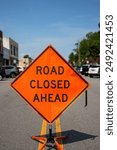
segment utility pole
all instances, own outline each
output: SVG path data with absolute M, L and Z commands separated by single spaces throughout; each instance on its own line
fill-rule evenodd
M 78 64 L 80 67 L 81 62 L 80 61 L 80 53 L 79 42 L 78 42 L 76 43 L 75 43 L 78 53 Z

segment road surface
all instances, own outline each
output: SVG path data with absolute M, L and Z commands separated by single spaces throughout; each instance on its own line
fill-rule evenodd
M 10 84 L 13 80 L 14 79 L 4 79 L 4 81 L 0 81 L 0 150 L 39 150 L 40 148 L 40 144 L 36 141 L 32 140 L 31 137 L 33 135 L 47 134 L 48 132 L 48 126 L 46 122 L 44 125 L 44 122 L 42 118 L 24 101 L 22 99 L 16 92 L 11 89 Z M 99 150 L 100 148 L 100 79 L 98 78 L 93 78 L 85 77 L 88 82 L 89 82 L 91 86 L 89 90 L 88 91 L 88 106 L 84 108 L 85 102 L 85 95 L 83 94 L 76 102 L 72 104 L 72 106 L 67 109 L 59 119 L 52 125 L 52 129 L 53 133 L 58 132 L 59 132 L 63 135 L 67 136 L 68 138 L 62 141 L 62 145 L 64 150 Z M 54 146 L 53 149 L 49 143 L 44 150 L 55 150 Z

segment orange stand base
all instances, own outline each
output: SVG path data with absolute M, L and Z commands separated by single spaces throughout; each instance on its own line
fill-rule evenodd
M 41 148 L 40 149 L 40 150 L 44 150 L 43 149 L 46 145 L 48 143 L 52 143 L 50 142 L 55 143 L 56 146 L 58 150 L 63 150 L 62 146 L 58 143 L 58 140 L 66 139 L 67 137 L 66 136 L 56 137 L 50 139 L 45 137 L 40 137 L 42 136 L 38 137 L 40 136 L 32 136 L 32 139 L 37 141 L 43 144 Z
M 60 140 L 68 138 L 65 136 L 61 136 L 53 137 L 52 134 L 52 128 L 49 128 L 49 137 L 48 138 L 40 136 L 32 136 L 32 139 L 37 141 L 41 143 L 42 143 L 42 145 L 40 149 L 40 150 L 44 150 L 43 149 L 46 145 L 48 143 L 54 143 L 56 146 L 58 150 L 63 150 L 63 147 L 57 142 Z M 51 126 L 50 125 L 50 127 L 51 127 Z

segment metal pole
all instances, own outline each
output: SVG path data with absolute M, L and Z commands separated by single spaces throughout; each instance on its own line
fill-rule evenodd
M 78 48 L 78 55 L 79 65 L 80 67 L 80 48 Z
M 80 53 L 79 42 L 78 42 L 76 43 L 75 43 L 78 53 L 78 64 L 80 67 Z
M 49 136 L 48 141 L 53 141 L 52 132 L 52 124 L 49 124 Z
M 87 90 L 85 93 L 85 108 L 87 106 L 88 102 Z

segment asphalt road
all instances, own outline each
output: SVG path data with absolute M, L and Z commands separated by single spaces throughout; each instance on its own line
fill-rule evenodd
M 22 98 L 17 95 L 17 93 L 10 88 L 10 84 L 12 80 L 13 79 L 5 79 L 4 81 L 0 81 L 0 150 L 39 150 L 39 143 L 31 139 L 32 134 L 33 135 L 39 135 L 42 129 L 42 127 L 41 129 L 43 119 L 22 100 Z M 84 94 L 60 117 L 60 123 L 62 130 L 62 135 L 64 135 L 68 137 L 68 138 L 63 141 L 64 150 L 99 150 L 100 148 L 100 79 L 98 78 L 93 78 L 85 77 L 88 82 L 89 82 L 91 86 L 89 90 L 88 91 L 88 106 L 84 108 L 85 102 L 85 96 Z M 48 147 L 44 148 L 48 150 L 52 149 L 54 150 L 55 148 Z M 55 132 L 55 124 L 53 124 L 53 132 Z

